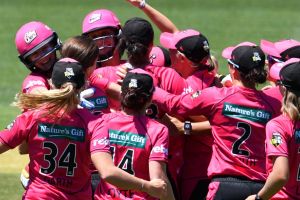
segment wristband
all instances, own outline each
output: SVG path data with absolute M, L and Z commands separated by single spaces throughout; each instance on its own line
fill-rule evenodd
M 262 200 L 262 198 L 258 196 L 260 195 L 256 194 L 255 196 L 255 200 Z
M 141 9 L 145 8 L 146 4 L 146 0 L 142 0 L 139 5 L 140 10 Z
M 190 135 L 192 130 L 192 125 L 190 121 L 185 121 L 184 124 L 184 134 L 186 135 Z

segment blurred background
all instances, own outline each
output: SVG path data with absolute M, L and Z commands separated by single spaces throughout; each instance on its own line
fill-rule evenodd
M 228 46 L 235 45 L 243 41 L 249 41 L 259 44 L 260 39 L 266 39 L 274 42 L 283 39 L 293 38 L 300 41 L 300 23 L 298 11 L 300 4 L 300 0 L 186 0 L 146 0 L 149 4 L 169 17 L 179 29 L 193 28 L 198 30 L 208 38 L 213 55 L 215 55 L 219 61 L 221 73 L 226 74 L 227 69 L 225 60 L 221 58 L 221 53 L 224 48 Z M 63 41 L 72 36 L 81 34 L 81 24 L 83 19 L 86 14 L 93 10 L 104 8 L 109 9 L 116 13 L 122 24 L 129 18 L 137 16 L 147 18 L 142 11 L 132 6 L 125 0 L 12 0 L 1 0 L 0 13 L 0 97 L 0 128 L 3 129 L 19 114 L 19 110 L 10 106 L 16 93 L 20 91 L 22 82 L 25 77 L 29 72 L 25 66 L 19 61 L 14 42 L 15 35 L 17 31 L 23 24 L 33 20 L 42 21 L 58 33 L 59 37 Z M 28 157 L 18 155 L 17 151 L 15 150 L 0 155 L 0 200 L 9 199 L 20 199 L 23 192 L 19 179 L 19 175 L 22 169 L 28 161 Z M 155 26 L 155 43 L 159 44 L 159 31 Z

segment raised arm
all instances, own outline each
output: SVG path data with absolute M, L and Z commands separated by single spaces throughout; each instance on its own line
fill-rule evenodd
M 151 6 L 144 0 L 126 0 L 134 6 L 141 9 L 149 18 L 160 30 L 162 32 L 168 32 L 173 33 L 179 31 L 178 29 L 172 21 L 163 14 Z

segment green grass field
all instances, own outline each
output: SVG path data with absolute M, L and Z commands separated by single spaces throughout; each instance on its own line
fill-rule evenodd
M 226 73 L 226 64 L 220 55 L 223 48 L 244 41 L 251 41 L 259 44 L 260 39 L 267 39 L 273 41 L 286 38 L 292 38 L 300 40 L 300 24 L 298 10 L 300 4 L 300 0 L 290 0 L 286 1 L 280 0 L 147 0 L 151 5 L 166 14 L 180 29 L 191 28 L 199 30 L 208 37 L 212 51 L 218 58 L 221 66 L 220 71 Z M 123 24 L 128 18 L 136 16 L 146 17 L 141 11 L 133 7 L 124 0 L 40 0 L 1 0 L 0 12 L 1 14 L 0 37 L 0 72 L 1 76 L 0 81 L 0 93 L 1 97 L 0 106 L 0 126 L 2 130 L 19 112 L 18 110 L 9 106 L 13 99 L 15 94 L 20 90 L 22 81 L 28 72 L 27 70 L 18 60 L 14 42 L 15 33 L 21 25 L 29 21 L 38 20 L 47 24 L 57 32 L 62 40 L 81 33 L 81 23 L 85 15 L 90 11 L 101 8 L 105 8 L 113 10 L 118 16 Z M 11 151 L 0 156 L 0 200 L 13 199 L 20 199 L 23 191 L 19 183 L 19 173 L 27 161 L 27 157 L 18 155 L 17 151 Z M 159 31 L 155 28 L 156 34 L 156 44 L 158 41 Z

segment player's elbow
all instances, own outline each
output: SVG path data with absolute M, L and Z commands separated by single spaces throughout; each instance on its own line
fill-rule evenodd
M 114 180 L 115 176 L 115 174 L 114 170 L 110 169 L 105 170 L 101 171 L 100 176 L 102 179 L 108 182 L 112 182 L 110 181 Z
M 277 172 L 276 176 L 276 180 L 278 181 L 276 181 L 278 185 L 283 186 L 288 182 L 289 178 L 289 172 L 287 171 L 283 172 Z
M 19 154 L 24 155 L 24 154 L 28 154 L 29 150 L 28 149 L 28 143 L 27 142 L 23 142 L 22 144 L 18 146 L 18 150 Z

